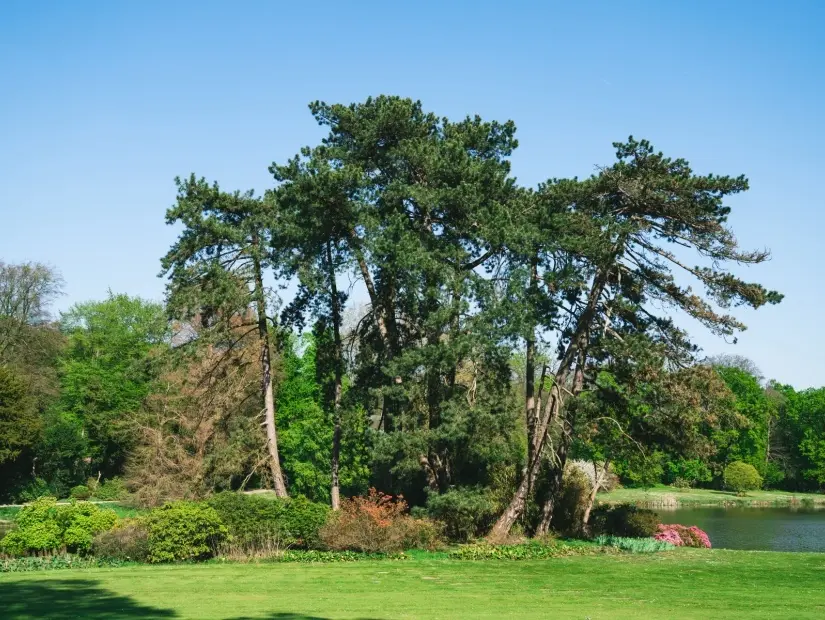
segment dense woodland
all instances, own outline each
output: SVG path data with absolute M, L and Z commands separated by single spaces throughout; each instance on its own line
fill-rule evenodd
M 667 157 L 635 138 L 615 145 L 617 158 L 583 179 L 549 179 L 534 189 L 520 186 L 511 172 L 509 159 L 517 145 L 515 125 L 471 117 L 455 122 L 425 111 L 417 101 L 381 96 L 354 105 L 311 104 L 312 115 L 329 133 L 322 142 L 270 167 L 274 182 L 264 193 L 230 191 L 194 175 L 177 180 L 177 199 L 165 218 L 180 234 L 160 263 L 168 294 L 163 304 L 116 293 L 52 314 L 64 285 L 57 265 L 0 263 L 0 500 L 27 501 L 47 493 L 62 497 L 87 480 L 123 480 L 137 501 L 150 507 L 171 499 L 205 497 L 219 490 L 264 488 L 333 505 L 373 487 L 435 514 L 446 505 L 471 506 L 495 539 L 516 526 L 529 533 L 548 531 L 570 461 L 592 463 L 597 477 L 617 476 L 624 485 L 720 486 L 723 468 L 734 460 L 753 464 L 769 489 L 820 490 L 825 486 L 825 388 L 802 391 L 764 379 L 753 363 L 735 356 L 707 359 L 681 326 L 688 324 L 732 340 L 745 326 L 729 312 L 738 307 L 779 303 L 782 295 L 739 278 L 740 266 L 765 262 L 768 252 L 741 249 L 728 225 L 728 197 L 748 190 L 745 177 L 695 173 L 684 159 Z

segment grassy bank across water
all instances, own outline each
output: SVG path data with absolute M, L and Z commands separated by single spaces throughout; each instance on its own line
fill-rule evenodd
M 536 561 L 461 561 L 418 557 L 400 562 L 370 562 L 312 565 L 252 564 L 151 566 L 0 575 L 0 608 L 6 620 L 135 618 L 329 620 L 338 618 L 363 619 L 543 618 L 614 619 L 653 617 L 700 619 L 711 617 L 782 618 L 825 618 L 825 590 L 821 586 L 825 568 L 825 555 L 683 549 L 659 554 L 582 556 Z
M 799 507 L 825 507 L 825 494 L 805 493 L 794 493 L 782 491 L 752 491 L 741 497 L 732 492 L 706 489 L 678 489 L 667 486 L 659 486 L 648 489 L 632 488 L 622 488 L 606 493 L 600 493 L 597 498 L 598 503 L 630 503 L 641 507 L 656 508 L 669 507 L 710 506 Z
M 137 509 L 121 503 L 117 501 L 101 501 L 91 500 L 91 503 L 97 504 L 102 508 L 106 508 L 114 510 L 119 517 L 123 518 L 136 516 L 146 511 L 141 509 Z M 17 514 L 23 507 L 23 505 L 0 505 L 0 520 L 13 520 Z M 58 502 L 59 505 L 68 504 L 70 500 L 62 500 Z

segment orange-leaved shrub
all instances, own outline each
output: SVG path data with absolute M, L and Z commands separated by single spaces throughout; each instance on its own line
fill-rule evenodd
M 366 496 L 349 498 L 342 502 L 340 510 L 331 514 L 327 522 L 320 530 L 320 537 L 327 549 L 343 551 L 348 550 L 369 553 L 393 553 L 413 548 L 434 549 L 441 545 L 441 532 L 438 524 L 428 519 L 419 519 L 409 516 L 407 504 L 401 496 L 395 498 L 371 488 Z

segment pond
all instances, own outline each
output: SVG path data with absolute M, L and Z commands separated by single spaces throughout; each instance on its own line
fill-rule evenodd
M 714 548 L 806 552 L 825 552 L 825 510 L 790 508 L 760 508 L 754 507 L 702 508 L 656 508 L 663 523 L 677 523 L 688 526 L 695 525 L 707 532 Z

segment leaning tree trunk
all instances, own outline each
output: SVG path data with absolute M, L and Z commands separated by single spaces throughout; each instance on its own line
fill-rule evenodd
M 333 436 L 331 466 L 331 505 L 333 510 L 338 510 L 340 506 L 340 486 L 339 477 L 341 438 L 342 431 L 341 426 L 341 408 L 343 373 L 343 364 L 342 343 L 340 331 L 341 317 L 340 303 L 332 258 L 331 243 L 327 242 L 327 264 L 330 283 L 330 302 L 333 326 L 334 356 L 335 369 L 334 374 L 333 419 Z
M 549 532 L 552 521 L 556 500 L 561 492 L 569 449 L 572 443 L 575 426 L 575 409 L 562 420 L 559 447 L 554 457 L 553 470 L 552 468 L 548 495 L 543 505 L 541 517 L 536 531 L 536 535 L 544 535 Z M 582 346 L 578 351 L 573 383 L 571 392 L 574 396 L 579 394 L 583 389 L 584 377 L 584 368 L 587 357 L 586 347 Z M 583 341 L 588 342 L 590 335 L 589 328 L 584 331 Z
M 541 466 L 541 459 L 551 422 L 557 418 L 564 404 L 563 391 L 570 373 L 576 365 L 576 360 L 586 359 L 591 324 L 597 313 L 600 299 L 607 284 L 609 269 L 603 268 L 596 274 L 588 296 L 588 302 L 577 323 L 576 329 L 558 368 L 544 408 L 537 421 L 531 446 L 533 453 L 518 487 L 510 503 L 494 525 L 488 537 L 492 542 L 499 542 L 507 538 L 512 527 L 523 513 L 530 490 Z M 577 393 L 575 384 L 572 395 Z M 579 384 L 579 375 L 574 383 Z
M 274 390 L 272 385 L 271 350 L 269 332 L 267 322 L 266 308 L 260 260 L 257 254 L 257 238 L 254 242 L 256 252 L 253 257 L 254 283 L 255 288 L 254 293 L 258 318 L 258 327 L 261 353 L 260 358 L 262 377 L 262 389 L 264 401 L 264 408 L 267 445 L 274 490 L 277 497 L 287 497 L 288 495 L 279 458 L 277 432 L 275 412 Z
M 532 448 L 532 456 L 525 469 L 511 502 L 496 522 L 488 535 L 488 539 L 493 542 L 503 542 L 507 537 L 512 527 L 523 514 L 529 494 L 541 465 L 541 456 L 546 442 L 547 430 L 551 421 L 556 419 L 562 403 L 562 396 L 560 387 L 567 377 L 562 373 L 556 373 L 555 380 L 561 383 L 555 383 L 551 388 L 541 414 L 536 424 L 535 433 L 536 439 Z
M 592 509 L 598 492 L 601 486 L 605 481 L 607 477 L 610 463 L 610 461 L 605 461 L 600 469 L 596 461 L 593 461 L 594 473 L 594 481 L 582 519 L 582 529 L 586 529 Z
M 555 457 L 553 466 L 551 470 L 550 477 L 548 494 L 542 506 L 541 516 L 535 533 L 538 537 L 549 533 L 555 508 L 555 504 L 562 487 L 569 445 L 569 439 L 567 439 L 565 433 Z
M 354 229 L 350 229 L 349 234 L 350 246 L 355 257 L 369 297 L 378 331 L 387 360 L 391 360 L 396 349 L 398 334 L 394 313 L 390 308 L 380 302 L 375 285 L 363 252 L 360 241 Z M 385 432 L 391 432 L 395 430 L 394 421 L 394 402 L 385 395 L 382 399 L 382 408 L 381 423 Z

